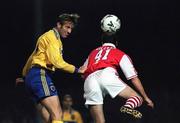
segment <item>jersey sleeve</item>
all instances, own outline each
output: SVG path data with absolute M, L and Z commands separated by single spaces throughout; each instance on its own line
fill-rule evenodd
M 119 63 L 120 67 L 124 74 L 128 81 L 129 80 L 132 78 L 133 78 L 137 76 L 137 73 L 132 63 L 130 58 L 129 58 L 126 54 L 122 56 L 122 58 Z
M 25 77 L 27 73 L 31 66 L 32 60 L 32 54 L 28 59 L 24 67 L 23 68 L 22 72 L 22 76 Z
M 49 61 L 56 67 L 54 68 L 57 68 L 64 71 L 71 73 L 74 73 L 75 71 L 75 66 L 64 61 L 62 54 L 62 53 L 59 48 L 58 46 L 54 45 L 51 43 L 49 43 L 47 47 L 46 53 Z

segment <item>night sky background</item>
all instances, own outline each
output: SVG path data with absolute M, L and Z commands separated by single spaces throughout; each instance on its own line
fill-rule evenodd
M 107 14 L 116 14 L 121 20 L 122 25 L 119 34 L 118 32 L 119 45 L 118 47 L 130 56 L 132 60 L 146 91 L 149 96 L 155 103 L 155 109 L 153 110 L 144 105 L 138 109 L 143 113 L 143 118 L 140 120 L 133 120 L 122 115 L 119 111 L 120 106 L 124 103 L 124 100 L 119 98 L 111 99 L 108 95 L 104 101 L 104 110 L 107 123 L 164 123 L 179 123 L 180 100 L 179 95 L 180 91 L 179 87 L 180 59 L 179 45 L 180 21 L 180 10 L 178 1 L 172 0 L 98 0 L 64 0 L 7 0 L 0 3 L 0 18 L 1 36 L 0 40 L 1 48 L 0 47 L 1 58 L 0 63 L 1 67 L 0 75 L 1 79 L 0 86 L 0 123 L 34 123 L 38 122 L 34 112 L 35 112 L 33 104 L 26 94 L 24 89 L 24 85 L 15 86 L 15 80 L 17 77 L 21 77 L 21 71 L 27 59 L 33 50 L 37 39 L 43 32 L 47 31 L 56 25 L 56 19 L 59 14 L 66 13 L 78 13 L 81 17 L 77 27 L 68 39 L 63 40 L 64 50 L 64 59 L 68 62 L 80 67 L 84 62 L 87 56 L 91 50 L 101 45 L 100 39 L 101 35 L 100 31 L 100 20 Z M 71 94 L 74 100 L 74 108 L 80 111 L 84 119 L 85 123 L 90 123 L 91 118 L 90 118 L 88 110 L 84 107 L 83 90 L 83 81 L 80 76 L 68 74 L 58 70 L 54 75 L 54 79 L 56 87 L 60 95 L 60 100 L 65 93 Z M 121 74 L 122 79 L 130 85 L 132 84 L 124 78 L 123 74 Z

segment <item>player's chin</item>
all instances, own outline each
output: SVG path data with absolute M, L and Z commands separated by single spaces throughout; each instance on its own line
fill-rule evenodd
M 66 38 L 68 37 L 68 35 L 64 35 L 61 37 Z

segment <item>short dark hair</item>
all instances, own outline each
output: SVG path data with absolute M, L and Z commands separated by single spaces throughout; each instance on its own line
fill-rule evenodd
M 115 34 L 102 33 L 101 39 L 103 43 L 111 43 L 116 44 L 117 40 L 117 35 Z
M 66 94 L 63 96 L 63 100 L 65 100 L 67 98 L 71 98 L 72 100 L 72 96 L 70 94 Z
M 57 21 L 57 22 L 61 22 L 59 23 L 64 24 L 65 21 L 68 21 L 73 23 L 75 27 L 77 25 L 78 21 L 78 19 L 81 17 L 77 14 L 76 13 L 72 14 L 69 14 L 65 13 L 60 15 L 59 14 Z

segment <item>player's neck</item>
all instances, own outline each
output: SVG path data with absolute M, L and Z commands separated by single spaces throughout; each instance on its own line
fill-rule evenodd
M 71 107 L 68 107 L 63 109 L 65 112 L 69 112 L 73 109 Z

